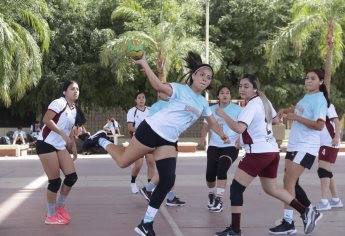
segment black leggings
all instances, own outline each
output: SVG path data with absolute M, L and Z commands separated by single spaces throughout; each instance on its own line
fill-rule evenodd
M 295 191 L 296 199 L 306 207 L 308 207 L 311 203 L 302 187 L 299 184 L 299 180 L 298 178 L 295 186 Z
M 150 199 L 149 206 L 154 207 L 152 208 L 158 209 L 164 200 L 166 196 L 171 189 L 174 185 L 175 181 L 176 161 L 176 157 L 171 157 L 157 161 L 156 162 L 156 166 L 158 171 L 159 177 L 159 182 L 154 191 Z

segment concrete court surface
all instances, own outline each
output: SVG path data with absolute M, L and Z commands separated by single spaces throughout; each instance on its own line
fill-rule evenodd
M 79 159 L 75 162 L 79 179 L 67 200 L 67 208 L 73 219 L 69 225 L 45 225 L 44 220 L 46 209 L 45 196 L 47 181 L 37 156 L 33 155 L 24 157 L 0 157 L 0 236 L 120 236 L 137 236 L 133 229 L 142 219 L 148 204 L 140 194 L 132 194 L 129 187 L 130 177 L 130 169 L 120 169 L 108 155 L 94 155 L 86 156 L 80 155 Z M 229 225 L 230 219 L 229 184 L 237 167 L 238 161 L 231 167 L 228 176 L 229 181 L 224 199 L 225 208 L 222 213 L 209 213 L 206 208 L 207 194 L 204 174 L 206 166 L 205 152 L 192 153 L 181 153 L 177 165 L 176 192 L 179 197 L 188 203 L 183 207 L 167 207 L 163 204 L 155 219 L 154 228 L 157 236 L 210 236 Z M 258 178 L 246 190 L 244 194 L 244 204 L 242 216 L 242 235 L 249 236 L 265 236 L 269 234 L 267 229 L 280 221 L 283 211 L 283 206 L 281 202 L 266 195 L 261 189 Z M 345 235 L 345 208 L 325 212 L 311 236 L 340 236 Z M 312 170 L 305 171 L 300 181 L 313 202 L 319 201 L 320 195 L 319 180 L 316 173 L 317 163 L 315 162 Z M 345 153 L 340 153 L 334 171 L 336 177 L 339 193 L 345 203 Z M 138 185 L 143 186 L 147 181 L 145 165 L 138 178 Z M 295 222 L 298 230 L 297 235 L 304 235 L 302 224 L 297 212 L 295 215 Z M 280 162 L 278 184 L 282 185 L 284 162 L 282 153 Z

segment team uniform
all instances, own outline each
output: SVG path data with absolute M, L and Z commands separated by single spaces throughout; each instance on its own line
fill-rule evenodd
M 230 143 L 225 144 L 223 140 L 212 130 L 210 130 L 209 146 L 207 150 L 207 159 L 206 178 L 207 182 L 215 182 L 216 179 L 221 180 L 227 180 L 227 173 L 232 163 L 237 159 L 239 150 L 236 147 L 236 142 L 239 138 L 239 134 L 230 129 L 230 128 L 223 119 L 216 114 L 216 110 L 219 108 L 219 104 L 216 104 L 210 107 L 212 113 L 217 121 L 223 129 L 224 133 L 229 137 Z M 217 188 L 217 195 L 209 189 L 208 202 L 208 207 L 211 212 L 221 212 L 223 208 L 222 196 L 225 190 L 221 188 Z M 238 104 L 231 103 L 222 109 L 229 116 L 236 122 L 242 109 Z M 207 122 L 205 119 L 204 121 L 206 124 Z
M 320 147 L 320 139 L 321 131 L 309 128 L 301 123 L 293 120 L 291 127 L 287 149 L 286 158 L 309 169 L 311 168 L 313 164 Z M 307 119 L 315 121 L 320 120 L 326 121 L 327 107 L 327 102 L 322 92 L 317 92 L 319 93 L 307 94 L 296 104 L 295 110 L 295 114 Z
M 76 116 L 77 112 L 74 106 L 69 106 L 68 103 L 64 97 L 62 97 L 53 101 L 52 101 L 48 107 L 48 109 L 56 113 L 55 117 L 53 119 L 57 126 L 68 136 L 69 136 L 75 123 Z M 45 125 L 44 125 L 38 137 L 38 140 L 36 145 L 36 149 L 38 154 L 42 154 L 57 151 L 66 149 L 66 143 L 64 139 L 58 134 L 51 130 Z
M 159 100 L 153 104 L 150 108 L 148 116 L 151 116 L 157 112 L 167 107 L 168 107 L 169 102 L 167 102 L 169 101 Z
M 266 123 L 264 108 L 262 100 L 258 95 L 250 99 L 238 117 L 238 122 L 241 122 L 247 125 L 247 129 L 241 134 L 241 143 L 246 153 L 242 160 L 240 162 L 238 167 L 250 175 L 254 177 L 258 176 L 262 177 L 273 178 L 277 178 L 277 169 L 279 162 L 279 149 L 276 141 L 273 135 L 272 127 L 272 123 Z M 272 117 L 275 117 L 277 114 L 271 103 L 270 103 L 272 111 Z
M 333 121 L 334 118 L 338 118 L 338 117 L 337 113 L 333 104 L 331 104 L 327 110 L 327 113 L 325 125 L 322 131 L 321 130 L 320 143 L 319 156 L 318 156 L 320 161 L 321 160 L 327 161 L 334 164 L 336 160 L 339 149 L 340 139 L 337 146 L 332 146 L 332 141 L 335 135 L 335 125 Z

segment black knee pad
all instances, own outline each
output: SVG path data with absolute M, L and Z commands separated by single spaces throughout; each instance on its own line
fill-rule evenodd
M 48 180 L 48 190 L 50 190 L 52 192 L 57 193 L 60 188 L 61 184 L 61 180 L 62 181 L 60 177 L 59 178 L 50 180 Z
M 333 173 L 323 168 L 318 168 L 317 172 L 320 179 L 321 178 L 331 178 L 333 177 Z
M 234 179 L 231 185 L 230 190 L 230 194 L 231 206 L 242 206 L 243 204 L 243 192 L 245 191 L 246 187 L 242 185 L 237 181 Z
M 161 190 L 162 190 L 167 193 L 169 192 L 174 185 L 176 176 L 175 174 L 176 170 L 176 158 L 169 158 L 161 160 L 160 160 L 156 162 L 156 165 L 159 176 L 159 183 L 157 186 L 160 184 L 161 184 Z
M 217 178 L 220 180 L 226 180 L 227 178 L 227 173 L 232 163 L 232 161 L 231 157 L 223 155 L 219 159 L 218 169 L 217 174 Z
M 63 182 L 66 186 L 71 187 L 75 184 L 78 178 L 77 174 L 76 173 L 76 172 L 69 174 L 65 176 L 64 182 Z

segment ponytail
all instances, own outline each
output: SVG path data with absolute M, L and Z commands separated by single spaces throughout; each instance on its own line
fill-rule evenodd
M 272 110 L 271 105 L 269 101 L 266 96 L 262 91 L 258 90 L 258 95 L 262 101 L 264 107 L 266 122 L 268 123 L 272 123 L 273 118 L 272 115 Z
M 76 107 L 77 115 L 76 113 L 75 125 L 77 126 L 81 126 L 85 124 L 86 123 L 86 119 L 84 114 L 81 109 L 77 106 L 74 107 Z
M 327 88 L 325 84 L 323 82 L 319 87 L 320 92 L 323 92 L 325 98 L 327 102 L 327 107 L 331 106 L 330 105 L 330 100 L 328 94 Z

